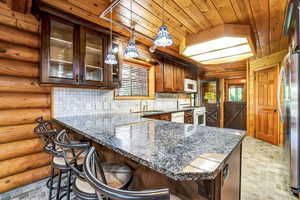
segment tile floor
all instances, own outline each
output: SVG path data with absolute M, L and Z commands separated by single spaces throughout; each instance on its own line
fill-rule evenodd
M 285 158 L 283 149 L 256 139 L 247 136 L 243 143 L 243 155 L 242 178 L 242 200 L 298 200 L 294 197 L 289 193 L 288 178 L 288 170 L 285 164 Z M 33 184 L 25 186 L 3 194 L 0 194 L 0 200 L 43 200 L 48 198 L 48 192 L 45 186 L 46 181 L 42 180 Z
M 289 180 L 288 173 L 289 173 L 286 162 L 286 157 L 282 147 L 278 147 L 262 141 L 255 139 L 251 137 L 246 137 L 243 143 L 242 164 L 242 200 L 297 200 L 297 198 L 291 195 L 289 191 Z

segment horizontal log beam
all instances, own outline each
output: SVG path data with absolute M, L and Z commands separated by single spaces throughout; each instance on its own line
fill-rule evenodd
M 16 60 L 25 61 L 36 63 L 39 61 L 39 50 L 37 49 L 27 47 L 10 43 L 8 42 L 0 41 L 0 57 L 3 58 L 7 58 Z
M 49 108 L 51 104 L 50 103 L 50 96 L 49 94 L 45 94 L 19 93 L 0 93 L 0 109 L 9 109 L 28 108 Z
M 40 138 L 34 138 L 36 139 L 31 139 L 20 141 L 8 143 L 0 144 L 0 161 L 2 161 L 14 158 L 32 154 L 41 152 L 43 149 L 43 144 Z
M 0 2 L 0 24 L 2 24 L 18 28 L 18 29 L 27 31 L 35 33 L 38 33 L 39 31 L 39 21 L 36 20 L 34 16 L 26 14 L 19 13 L 6 8 L 3 8 L 3 3 Z
M 10 59 L 0 58 L 0 75 L 21 76 L 19 77 L 35 77 L 35 78 L 39 76 L 39 69 L 38 64 L 34 63 L 27 62 L 21 61 L 12 60 Z
M 22 13 L 28 13 L 30 10 L 32 2 L 32 0 L 6 0 L 10 8 L 14 11 L 16 11 Z
M 49 87 L 41 86 L 39 84 L 38 79 L 34 78 L 26 78 L 7 76 L 0 76 L 0 92 L 22 92 L 41 93 L 50 93 L 50 91 L 51 91 Z
M 0 126 L 20 125 L 21 124 L 30 124 L 35 122 L 36 118 L 37 118 L 41 116 L 45 119 L 50 119 L 50 109 L 38 108 L 36 109 L 20 109 L 4 110 L 0 110 Z
M 32 33 L 20 30 L 16 28 L 5 25 L 0 24 L 0 40 L 11 43 L 16 44 L 23 45 L 29 47 L 35 48 L 39 48 L 39 35 L 37 34 Z
M 31 170 L 21 173 L 11 176 L 1 179 L 0 180 L 0 194 L 16 188 L 42 179 L 48 177 L 50 173 L 50 166 L 45 166 L 43 167 L 42 167 Z
M 29 170 L 49 165 L 51 161 L 51 157 L 50 154 L 43 152 L 39 153 L 29 155 L 22 157 L 12 159 L 3 161 L 0 161 L 0 179 L 6 177 L 14 175 Z
M 0 144 L 5 143 L 12 142 L 29 139 L 36 138 L 39 136 L 37 134 L 33 132 L 34 129 L 37 125 L 37 123 L 32 123 L 34 124 L 17 125 L 0 127 Z

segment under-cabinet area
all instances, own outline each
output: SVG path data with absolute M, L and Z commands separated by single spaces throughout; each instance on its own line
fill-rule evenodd
M 43 0 L 0 0 L 0 200 L 184 200 L 297 200 L 300 192 L 300 169 L 299 93 L 299 80 L 300 0 L 229 0 L 225 1 L 211 0 Z

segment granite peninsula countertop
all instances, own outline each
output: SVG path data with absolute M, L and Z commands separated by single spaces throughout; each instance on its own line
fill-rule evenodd
M 172 113 L 181 112 L 194 110 L 196 108 L 200 108 L 198 107 L 186 107 L 188 108 L 172 109 L 168 109 L 160 110 L 150 111 L 152 110 L 143 112 L 141 111 L 142 112 L 137 112 L 137 114 L 141 114 L 141 115 L 146 117 L 147 116 L 159 115 L 161 114 Z
M 209 127 L 158 120 L 143 118 L 143 114 L 135 114 L 131 113 L 125 114 L 102 114 L 81 116 L 59 117 L 53 120 L 79 134 L 84 136 L 119 153 L 124 156 L 167 176 L 175 180 L 182 181 L 208 179 L 214 179 L 221 168 L 222 168 L 225 161 L 229 156 L 241 142 L 245 135 L 244 131 L 229 129 Z

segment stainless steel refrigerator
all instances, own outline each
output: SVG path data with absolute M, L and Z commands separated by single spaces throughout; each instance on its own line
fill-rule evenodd
M 279 87 L 283 89 L 283 91 L 278 93 L 278 101 L 282 103 L 279 104 L 279 111 L 281 120 L 285 125 L 285 130 L 286 134 L 285 141 L 286 159 L 290 169 L 290 185 L 291 189 L 294 194 L 298 194 L 300 191 L 300 54 L 295 52 L 290 52 L 285 58 L 280 72 Z

